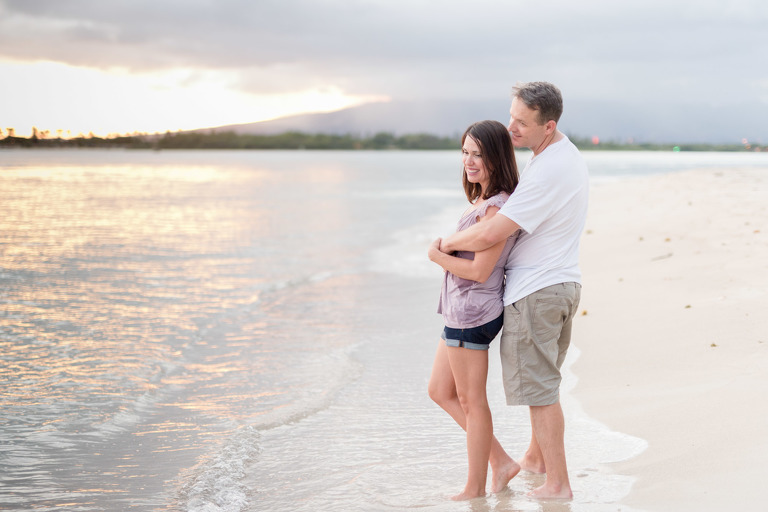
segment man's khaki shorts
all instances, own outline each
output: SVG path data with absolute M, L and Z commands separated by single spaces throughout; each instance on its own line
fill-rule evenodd
M 533 293 L 506 307 L 504 311 L 504 323 L 500 346 L 503 381 L 508 405 L 518 405 L 541 406 L 559 402 L 559 387 L 562 379 L 560 369 L 565 358 L 570 342 L 573 318 L 579 305 L 581 288 L 578 283 L 570 282 L 550 286 Z

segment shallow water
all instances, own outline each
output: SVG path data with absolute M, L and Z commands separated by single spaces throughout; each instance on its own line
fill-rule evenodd
M 563 400 L 568 422 L 567 450 L 577 496 L 569 505 L 530 502 L 523 493 L 540 482 L 538 477 L 519 476 L 505 493 L 468 504 L 446 501 L 462 487 L 466 469 L 463 433 L 426 396 L 425 389 L 440 326 L 435 310 L 441 275 L 424 257 L 430 240 L 451 231 L 464 203 L 459 184 L 460 160 L 455 152 L 256 152 L 0 151 L 0 508 L 48 510 L 402 510 L 616 510 L 632 480 L 612 473 L 606 464 L 641 452 L 645 442 L 609 431 L 583 414 L 570 396 Z M 587 154 L 596 181 L 707 165 L 735 155 Z M 523 452 L 530 432 L 526 410 L 503 405 L 496 349 L 492 349 L 489 388 L 497 435 L 512 456 Z M 563 388 L 575 386 L 576 377 L 568 375 Z

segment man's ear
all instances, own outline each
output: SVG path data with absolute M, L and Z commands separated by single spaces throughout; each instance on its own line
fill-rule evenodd
M 546 134 L 548 135 L 552 133 L 556 130 L 557 124 L 554 120 L 549 120 L 545 125 Z

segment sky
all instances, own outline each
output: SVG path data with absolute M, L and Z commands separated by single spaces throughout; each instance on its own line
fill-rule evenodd
M 751 105 L 765 109 L 768 104 L 768 2 L 761 0 L 712 1 L 708 0 L 581 1 L 447 0 L 0 0 L 0 129 L 14 128 L 16 135 L 28 136 L 34 127 L 67 136 L 161 132 L 254 122 L 300 113 L 333 111 L 370 102 L 507 98 L 516 81 L 547 80 L 559 85 L 566 101 L 603 102 L 619 109 L 711 108 L 749 113 Z

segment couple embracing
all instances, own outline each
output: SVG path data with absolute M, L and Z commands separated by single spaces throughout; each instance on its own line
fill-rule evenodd
M 563 109 L 560 91 L 548 82 L 519 83 L 513 90 L 509 127 L 495 121 L 481 121 L 470 126 L 462 136 L 463 186 L 471 206 L 460 219 L 456 233 L 432 243 L 428 257 L 446 271 L 438 310 L 444 317 L 445 326 L 438 347 L 429 384 L 429 396 L 466 431 L 469 468 L 466 488 L 453 499 L 469 499 L 485 495 L 488 464 L 492 470 L 491 492 L 500 492 L 521 470 L 547 474 L 544 484 L 530 493 L 535 498 L 572 498 L 564 447 L 564 419 L 559 400 L 560 370 L 570 342 L 572 321 L 580 300 L 579 241 L 585 224 L 588 199 L 588 175 L 586 166 L 576 147 L 556 127 Z M 502 329 L 500 352 L 504 387 L 507 405 L 529 405 L 532 430 L 530 446 L 518 462 L 508 455 L 494 435 L 492 419 L 486 396 L 489 345 Z M 514 148 L 529 148 L 533 153 L 522 174 L 518 175 Z

